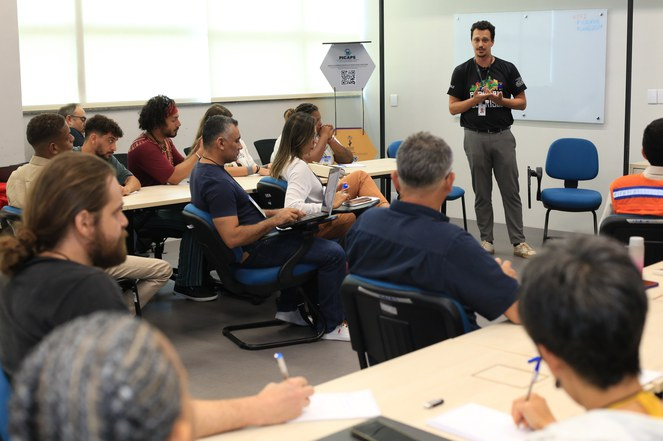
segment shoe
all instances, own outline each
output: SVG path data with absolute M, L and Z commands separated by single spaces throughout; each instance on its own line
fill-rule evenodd
M 277 311 L 276 316 L 275 314 L 275 319 L 295 325 L 300 326 L 310 326 L 304 319 L 299 311 L 300 310 L 293 310 L 291 311 Z
M 321 338 L 323 340 L 337 341 L 341 341 L 350 342 L 350 336 L 349 329 L 347 323 L 345 321 L 340 324 L 332 331 L 323 335 Z
M 176 284 L 173 291 L 185 297 L 190 300 L 195 301 L 202 302 L 213 301 L 218 298 L 218 294 L 217 294 L 202 286 L 196 286 L 192 287 L 180 285 Z
M 525 258 L 529 258 L 534 256 L 537 254 L 536 251 L 525 242 L 516 245 L 514 245 L 514 252 L 513 250 L 514 255 L 520 257 Z
M 495 253 L 495 251 L 493 243 L 483 240 L 481 242 L 481 247 L 487 252 L 492 255 L 496 254 Z

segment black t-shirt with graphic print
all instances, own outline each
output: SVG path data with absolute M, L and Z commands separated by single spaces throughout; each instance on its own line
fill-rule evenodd
M 483 68 L 477 65 L 473 58 L 456 67 L 452 75 L 450 86 L 447 93 L 461 100 L 465 100 L 472 97 L 475 91 L 486 86 L 494 93 L 502 92 L 504 98 L 511 98 L 521 93 L 527 88 L 514 64 L 496 57 L 494 61 L 489 68 Z M 461 126 L 475 130 L 487 130 L 504 129 L 512 125 L 513 119 L 510 108 L 499 106 L 491 101 L 486 100 L 486 116 L 479 116 L 478 105 L 461 114 Z

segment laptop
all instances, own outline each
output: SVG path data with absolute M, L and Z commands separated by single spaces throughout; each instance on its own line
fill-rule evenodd
M 297 220 L 297 221 L 285 224 L 278 227 L 280 229 L 295 227 L 303 225 L 313 221 L 329 217 L 332 215 L 333 203 L 341 173 L 342 173 L 342 168 L 337 166 L 332 166 L 329 174 L 327 184 L 323 196 L 321 211 L 308 214 Z

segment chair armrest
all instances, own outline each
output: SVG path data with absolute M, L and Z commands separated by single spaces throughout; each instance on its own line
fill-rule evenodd
M 531 178 L 536 176 L 537 180 L 537 185 L 536 200 L 541 201 L 541 193 L 542 171 L 542 167 L 537 167 L 533 171 L 530 166 L 527 167 L 528 185 L 528 208 L 531 209 Z

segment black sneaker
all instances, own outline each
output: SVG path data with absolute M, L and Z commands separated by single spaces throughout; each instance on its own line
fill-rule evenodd
M 202 302 L 213 301 L 218 298 L 218 294 L 212 292 L 207 288 L 203 286 L 196 286 L 192 287 L 180 285 L 175 284 L 174 291 L 190 300 L 195 301 Z

